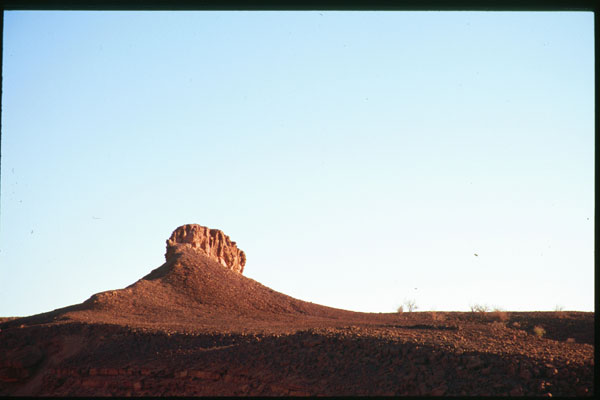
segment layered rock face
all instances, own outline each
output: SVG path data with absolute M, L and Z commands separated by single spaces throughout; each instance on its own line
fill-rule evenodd
M 187 224 L 177 228 L 167 241 L 167 250 L 165 256 L 168 261 L 176 252 L 182 248 L 190 248 L 217 261 L 225 267 L 235 272 L 242 273 L 246 260 L 245 253 L 236 247 L 236 242 L 230 240 L 229 236 L 217 229 L 212 229 L 196 224 Z

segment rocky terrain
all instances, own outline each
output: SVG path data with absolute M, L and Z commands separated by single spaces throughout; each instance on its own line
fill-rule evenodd
M 411 395 L 444 396 L 462 395 L 557 396 L 592 396 L 594 392 L 594 313 L 576 312 L 423 312 L 378 314 L 352 312 L 301 301 L 273 290 L 242 275 L 246 256 L 223 232 L 196 225 L 185 225 L 175 230 L 167 242 L 166 262 L 127 288 L 98 293 L 83 303 L 46 313 L 22 318 L 0 318 L 0 395 L 96 396 L 101 395 Z

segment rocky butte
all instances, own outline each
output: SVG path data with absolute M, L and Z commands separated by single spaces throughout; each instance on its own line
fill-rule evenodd
M 165 257 L 168 262 L 176 253 L 180 252 L 184 249 L 191 249 L 216 261 L 225 267 L 235 272 L 243 273 L 246 257 L 243 251 L 237 248 L 236 242 L 230 240 L 229 236 L 217 229 L 212 229 L 196 224 L 187 224 L 177 228 L 167 241 L 167 248 Z

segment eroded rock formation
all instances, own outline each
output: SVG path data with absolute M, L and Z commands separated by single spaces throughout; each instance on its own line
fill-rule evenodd
M 177 228 L 167 241 L 167 250 L 165 256 L 168 261 L 181 247 L 187 247 L 199 252 L 215 260 L 227 268 L 238 273 L 243 273 L 243 269 L 246 261 L 245 253 L 236 247 L 236 242 L 230 240 L 229 236 L 217 229 L 212 229 L 196 224 L 187 224 Z

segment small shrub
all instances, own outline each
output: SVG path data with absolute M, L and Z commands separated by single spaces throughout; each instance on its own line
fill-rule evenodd
M 508 313 L 499 308 L 495 308 L 491 316 L 492 320 L 498 321 L 500 322 L 504 322 L 508 321 L 509 317 Z
M 541 338 L 542 337 L 546 334 L 546 332 L 544 328 L 540 326 L 535 326 L 533 329 L 533 331 L 536 336 Z
M 397 313 L 403 313 L 404 309 L 402 305 L 400 305 L 397 309 Z
M 486 305 L 475 304 L 470 306 L 472 312 L 485 313 L 489 311 L 489 307 Z
M 409 299 L 411 300 L 405 300 L 404 302 L 404 306 L 409 310 L 407 311 L 411 312 L 414 310 L 418 309 L 418 307 L 414 299 Z
M 512 323 L 512 326 L 516 328 L 520 328 L 521 327 L 520 323 L 515 321 L 515 322 Z
M 567 338 L 566 342 L 569 343 L 575 343 L 575 339 L 573 338 Z

